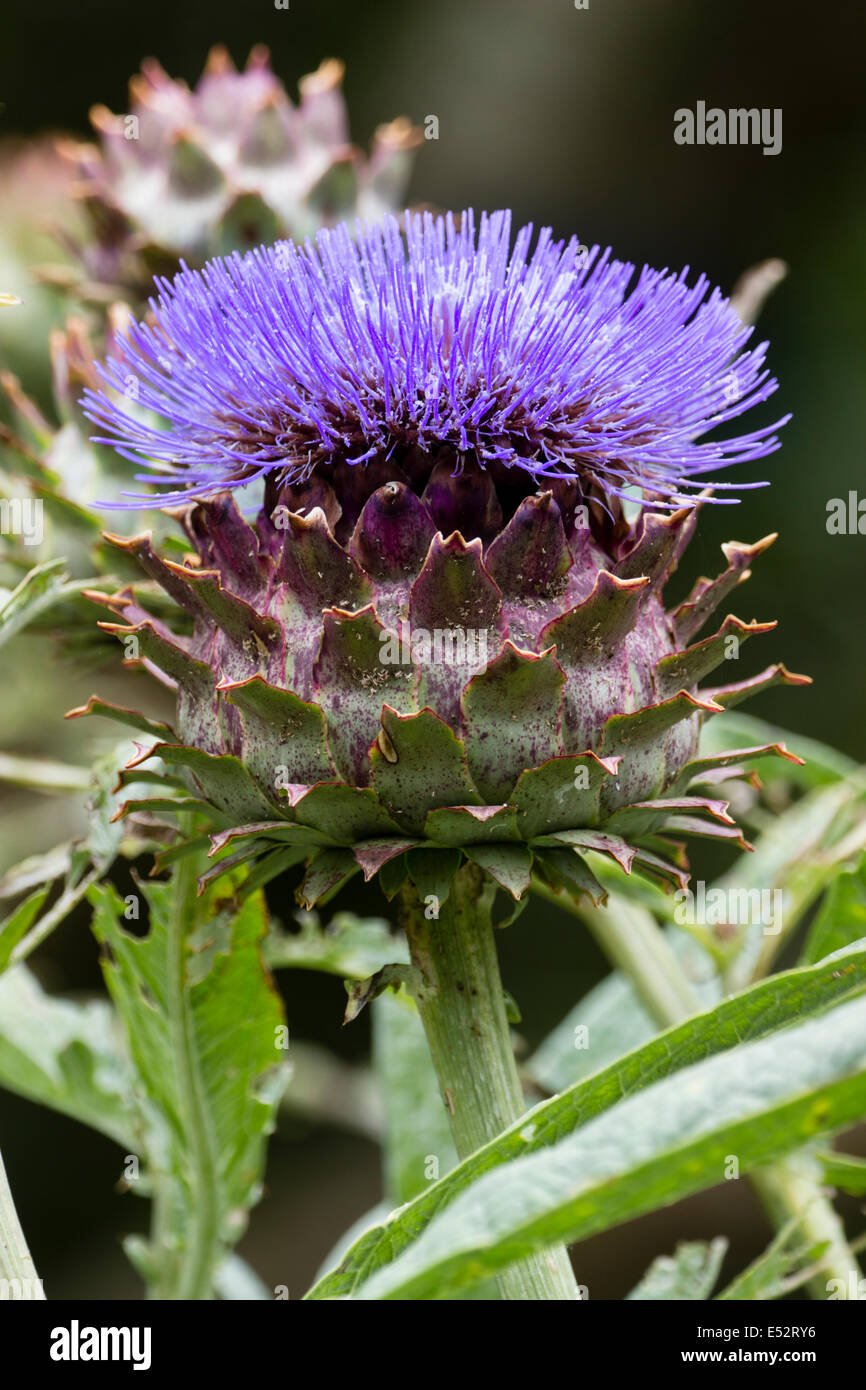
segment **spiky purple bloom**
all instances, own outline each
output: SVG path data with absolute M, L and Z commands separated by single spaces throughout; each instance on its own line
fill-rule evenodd
M 745 349 L 752 332 L 702 274 L 691 287 L 686 275 L 644 268 L 633 281 L 635 267 L 594 246 L 588 254 L 542 229 L 532 250 L 532 225 L 521 228 L 510 250 L 511 215 L 503 210 L 480 218 L 407 214 L 404 239 L 394 217 L 351 236 L 344 224 L 299 247 L 290 242 L 211 262 L 203 270 L 156 282 L 161 296 L 151 302 L 152 322 L 135 325 L 101 373 L 110 390 L 85 393 L 88 416 L 104 431 L 98 439 L 149 470 L 135 478 L 167 485 L 157 500 L 164 505 L 203 496 L 268 475 L 272 484 L 294 484 L 333 468 L 387 461 L 399 467 L 405 457 L 451 451 L 456 471 L 469 459 L 501 476 L 519 468 L 532 479 L 567 479 L 618 497 L 635 488 L 657 507 L 688 504 L 713 470 L 764 456 L 777 449 L 776 424 L 723 440 L 697 441 L 769 397 L 778 386 L 764 366 L 767 343 Z

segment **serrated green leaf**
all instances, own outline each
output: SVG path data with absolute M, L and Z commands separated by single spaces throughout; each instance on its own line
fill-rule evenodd
M 228 805 L 232 807 L 235 823 L 260 821 L 275 816 L 278 808 L 265 797 L 242 762 L 232 754 L 209 754 L 200 749 L 181 745 L 157 744 L 156 751 L 169 764 L 187 767 L 203 789 L 205 796 L 217 807 Z
M 267 927 L 262 895 L 249 898 L 240 908 L 213 889 L 196 899 L 196 863 L 185 860 L 170 882 L 141 885 L 149 910 L 148 935 L 134 938 L 124 927 L 123 902 L 107 883 L 91 889 L 94 934 L 109 956 L 103 963 L 106 983 L 125 1026 L 129 1051 L 138 1074 L 146 1148 L 156 1199 L 163 1211 L 149 1255 L 158 1272 L 157 1291 L 165 1298 L 206 1298 L 212 1293 L 215 1271 L 245 1228 L 247 1210 L 259 1198 L 266 1135 L 273 1129 L 276 1106 L 287 1077 L 280 1040 L 284 1029 L 282 1006 L 266 975 L 258 947 Z
M 604 763 L 591 753 L 552 758 L 538 766 L 529 766 L 519 778 L 509 798 L 516 810 L 518 830 L 527 839 L 576 826 L 591 826 L 598 820 L 600 791 L 606 781 L 613 776 L 617 765 L 615 759 Z
M 107 702 L 92 695 L 86 705 L 70 711 L 65 717 L 69 719 L 76 718 L 101 716 L 133 728 L 155 739 L 170 741 L 175 736 L 172 728 L 164 722 L 152 719 L 139 711 Z
M 435 809 L 428 813 L 425 824 L 425 836 L 442 845 L 454 848 L 460 848 L 473 843 L 495 843 L 520 840 L 516 825 L 516 809 L 512 806 L 469 808 L 460 806 Z
M 357 980 L 364 980 L 389 963 L 406 963 L 410 959 L 405 938 L 392 932 L 388 923 L 382 919 L 362 919 L 350 913 L 337 913 L 327 927 L 323 927 L 316 913 L 299 913 L 300 932 L 271 931 L 264 943 L 264 956 L 272 969 L 293 968 L 315 970 Z
M 46 993 L 26 965 L 15 965 L 0 977 L 0 1085 L 19 1095 L 67 1115 L 112 1138 L 127 1150 L 135 1143 L 136 1123 L 132 1107 L 133 1073 L 123 1054 L 121 1031 L 113 1009 L 104 999 L 80 1003 Z
M 561 752 L 560 725 L 565 673 L 550 650 L 539 655 L 522 652 L 507 641 L 497 656 L 469 680 L 461 696 L 462 729 L 470 773 L 485 802 L 490 804 L 505 803 L 523 770 L 537 766 Z
M 34 877 L 44 883 L 47 875 L 65 873 L 65 879 L 59 896 L 43 914 L 33 916 L 15 942 L 11 944 L 7 959 L 19 964 L 60 925 L 106 872 L 123 848 L 138 853 L 146 846 L 140 841 L 130 840 L 124 846 L 125 832 L 123 825 L 114 819 L 122 796 L 137 791 L 133 781 L 120 791 L 117 790 L 118 773 L 130 751 L 129 745 L 123 744 L 98 759 L 89 773 L 91 793 L 88 803 L 88 831 L 83 840 L 60 846 L 49 854 L 17 866 L 3 881 L 0 896 L 10 895 Z

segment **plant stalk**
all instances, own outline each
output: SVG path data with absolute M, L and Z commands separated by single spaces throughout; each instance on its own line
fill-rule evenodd
M 828 1300 L 830 1280 L 836 1280 L 836 1300 L 857 1299 L 862 1275 L 856 1257 L 847 1240 L 842 1222 L 830 1199 L 826 1196 L 819 1164 L 808 1151 L 802 1150 L 776 1160 L 772 1165 L 754 1170 L 748 1177 L 774 1225 L 779 1229 L 789 1222 L 793 1213 L 800 1213 L 799 1228 L 811 1243 L 827 1247 L 816 1263 L 818 1271 L 805 1285 L 814 1300 Z
M 611 963 L 629 977 L 642 1002 L 662 1029 L 677 1025 L 701 1010 L 689 981 L 654 917 L 643 907 L 611 893 L 608 907 L 600 908 L 555 891 L 534 878 L 533 890 L 540 896 L 582 919 Z M 823 1187 L 816 1166 L 803 1151 L 786 1156 L 747 1175 L 775 1228 L 780 1230 L 794 1218 L 815 1243 L 827 1243 L 819 1271 L 808 1283 L 812 1298 L 827 1299 L 829 1280 L 836 1279 L 839 1298 L 855 1297 L 861 1273 L 856 1258 L 846 1238 L 843 1225 Z
M 35 1267 L 15 1207 L 2 1158 L 0 1154 L 0 1277 L 8 1297 L 17 1300 L 45 1300 L 41 1279 L 37 1277 Z
M 494 938 L 491 912 L 494 891 L 476 865 L 467 864 L 455 875 L 447 901 L 440 906 L 438 919 L 427 919 L 423 902 L 409 882 L 401 889 L 400 914 L 414 964 L 423 979 L 416 998 L 459 1157 L 463 1159 L 494 1138 L 526 1111 L 512 1046 Z M 510 1265 L 497 1279 L 503 1300 L 578 1300 L 580 1296 L 565 1246 L 557 1246 Z

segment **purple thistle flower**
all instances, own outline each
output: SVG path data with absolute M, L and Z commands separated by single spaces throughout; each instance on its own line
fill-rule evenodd
M 108 390 L 84 393 L 87 416 L 104 432 L 95 438 L 149 469 L 135 479 L 164 485 L 161 494 L 124 494 L 159 505 L 186 501 L 269 476 L 272 483 L 296 484 L 336 466 L 386 461 L 398 467 L 405 456 L 452 450 L 457 470 L 468 457 L 497 474 L 519 468 L 534 479 L 565 479 L 618 497 L 636 489 L 656 507 L 689 505 L 714 470 L 765 456 L 779 447 L 774 432 L 786 420 L 723 440 L 697 441 L 769 397 L 778 386 L 764 366 L 767 343 L 745 350 L 752 331 L 703 275 L 690 288 L 686 276 L 643 267 L 633 284 L 634 266 L 541 230 L 532 250 L 532 225 L 521 228 L 510 251 L 511 217 L 504 210 L 481 218 L 406 214 L 404 242 L 396 219 L 359 229 L 355 239 L 344 224 L 299 247 L 288 241 L 156 281 L 161 297 L 150 301 L 152 321 L 132 326 L 100 373 Z

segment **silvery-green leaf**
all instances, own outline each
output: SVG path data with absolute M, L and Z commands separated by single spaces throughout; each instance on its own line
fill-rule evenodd
M 408 994 L 388 991 L 378 997 L 373 1004 L 373 1055 L 385 1109 L 384 1152 L 385 1188 L 391 1206 L 396 1207 L 412 1199 L 455 1165 L 456 1157 L 446 1110 L 442 1101 L 425 1034 L 414 1002 Z
M 689 1068 L 743 1053 L 758 1044 L 748 1040 L 765 1038 L 795 1020 L 824 1010 L 836 1002 L 856 997 L 866 989 L 866 948 L 866 943 L 816 967 L 798 969 L 764 982 L 661 1034 L 540 1105 L 392 1217 L 388 1223 L 365 1234 L 338 1268 L 317 1284 L 308 1297 L 352 1296 L 375 1271 L 405 1250 L 443 1210 L 449 1209 L 464 1191 L 485 1175 L 531 1155 L 541 1155 L 611 1112 L 662 1085 L 675 1086 Z M 796 1035 L 791 1027 L 780 1035 L 780 1044 Z
M 298 913 L 300 931 L 271 930 L 264 944 L 265 957 L 272 969 L 288 968 L 317 970 L 356 980 L 366 979 L 388 964 L 408 962 L 408 950 L 404 939 L 394 934 L 385 920 L 374 918 L 360 918 L 349 912 L 337 913 L 326 927 L 322 927 L 316 913 Z
M 857 998 L 816 1019 L 711 1058 L 628 1097 L 548 1149 L 503 1164 L 483 1174 L 449 1204 L 393 1263 L 379 1270 L 357 1292 L 361 1299 L 425 1299 L 466 1286 L 557 1240 L 576 1241 L 722 1181 L 727 1159 L 736 1156 L 742 1174 L 800 1147 L 813 1137 L 854 1123 L 866 1110 L 866 1001 Z

